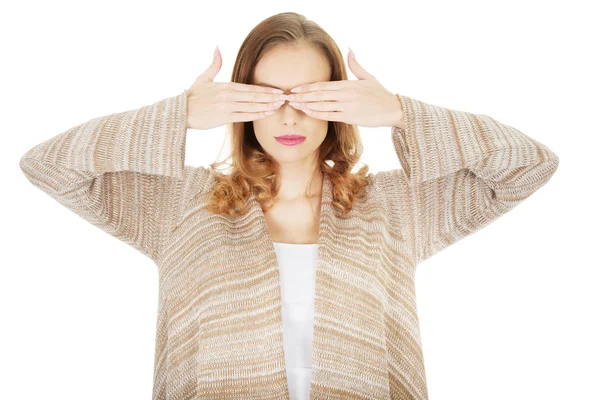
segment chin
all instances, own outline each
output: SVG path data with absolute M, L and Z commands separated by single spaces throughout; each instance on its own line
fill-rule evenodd
M 298 152 L 295 154 L 289 154 L 283 155 L 281 154 L 273 155 L 273 158 L 279 163 L 291 163 L 298 162 L 303 160 L 310 155 L 308 154 Z

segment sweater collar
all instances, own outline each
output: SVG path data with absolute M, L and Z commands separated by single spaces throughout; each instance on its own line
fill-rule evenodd
M 336 217 L 331 206 L 332 198 L 332 184 L 328 173 L 324 171 L 322 188 L 318 238 L 314 306 L 312 359 L 311 398 L 325 398 L 328 393 L 318 391 L 327 386 L 327 369 L 333 368 L 332 361 L 325 359 L 326 355 L 338 352 L 342 354 L 348 350 L 340 347 L 340 342 L 332 339 L 332 333 L 325 328 L 328 321 L 335 320 L 332 304 L 336 303 L 337 290 L 340 288 L 338 280 L 340 275 L 326 251 L 334 247 L 335 230 L 334 230 Z M 289 399 L 288 385 L 286 372 L 283 337 L 282 303 L 279 268 L 275 249 L 268 230 L 265 216 L 260 204 L 252 194 L 250 200 L 250 212 L 257 216 L 260 226 L 260 233 L 259 238 L 256 242 L 256 250 L 268 255 L 268 263 L 260 265 L 254 267 L 260 269 L 264 276 L 274 280 L 276 289 L 266 291 L 259 297 L 265 308 L 273 309 L 273 314 L 268 320 L 269 330 L 273 335 L 267 344 L 261 364 L 265 366 L 265 370 L 276 370 L 281 371 L 276 375 L 277 384 L 286 395 L 285 399 Z M 259 376 L 254 387 L 260 387 Z

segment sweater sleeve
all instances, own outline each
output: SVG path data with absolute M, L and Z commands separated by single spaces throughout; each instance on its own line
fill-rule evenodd
M 74 127 L 31 148 L 20 158 L 20 168 L 31 183 L 86 220 L 117 238 L 129 244 L 155 261 L 160 253 L 163 240 L 170 230 L 179 208 L 179 203 L 183 189 L 187 108 L 187 92 L 139 108 L 98 117 Z
M 559 157 L 546 146 L 508 125 L 503 124 L 489 116 L 444 108 L 397 94 L 404 114 L 405 128 L 392 127 L 392 140 L 404 173 L 400 175 L 405 181 L 399 187 L 408 188 L 412 211 L 417 263 L 421 262 L 450 245 L 485 226 L 517 205 L 545 184 L 555 172 L 559 163 Z

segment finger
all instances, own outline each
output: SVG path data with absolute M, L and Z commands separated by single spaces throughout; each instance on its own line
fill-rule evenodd
M 324 90 L 332 91 L 333 90 L 339 90 L 348 87 L 351 81 L 347 80 L 340 80 L 336 81 L 323 81 L 306 84 L 300 85 L 296 87 L 291 89 L 291 92 L 298 93 L 311 91 Z
M 348 65 L 355 76 L 360 80 L 377 80 L 376 77 L 369 73 L 356 59 L 352 51 L 352 56 L 348 58 Z
M 217 47 L 214 53 L 212 62 L 208 68 L 203 72 L 199 78 L 202 80 L 214 81 L 215 78 L 221 68 L 222 64 L 222 59 L 219 52 Z
M 345 117 L 347 113 L 341 112 L 318 111 L 307 109 L 306 108 L 301 110 L 306 113 L 310 117 L 327 121 L 335 121 L 346 122 Z
M 317 111 L 346 111 L 346 103 L 338 102 L 300 102 L 290 101 L 289 104 L 293 107 L 297 109 L 307 109 Z
M 272 111 L 258 112 L 252 112 L 248 113 L 244 112 L 235 112 L 230 114 L 231 118 L 231 122 L 244 122 L 251 121 L 259 119 L 262 119 L 271 115 L 275 112 L 273 109 Z
M 279 100 L 275 102 L 264 103 L 250 102 L 236 102 L 232 103 L 231 112 L 260 112 L 273 110 L 277 110 L 285 101 L 283 100 Z
M 293 96 L 287 100 L 298 102 L 321 102 L 332 101 L 341 102 L 345 101 L 349 99 L 349 93 L 343 90 L 339 90 L 335 91 L 314 91 L 303 93 L 290 95 Z
M 269 87 L 250 84 L 247 84 L 235 82 L 228 82 L 228 87 L 232 90 L 244 92 L 275 93 L 281 94 L 285 93 L 282 90 L 274 88 Z
M 231 102 L 248 102 L 253 103 L 258 102 L 262 103 L 283 100 L 280 98 L 281 94 L 265 92 L 241 91 L 231 90 L 227 90 L 226 99 Z

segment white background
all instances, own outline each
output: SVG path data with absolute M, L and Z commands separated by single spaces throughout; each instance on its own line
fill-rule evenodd
M 348 45 L 354 50 L 358 61 L 389 90 L 444 107 L 489 115 L 544 143 L 560 156 L 560 166 L 550 182 L 505 216 L 419 265 L 417 276 L 418 307 L 430 399 L 599 399 L 599 244 L 598 179 L 599 111 L 598 14 L 590 8 L 593 2 L 511 1 L 417 1 L 321 2 L 255 2 L 43 1 L 2 3 L 2 65 L 2 177 L 3 244 L 0 283 L 0 374 L 3 399 L 151 399 L 158 288 L 157 268 L 150 259 L 78 217 L 29 183 L 19 168 L 19 159 L 30 147 L 94 117 L 136 108 L 182 92 L 210 65 L 217 44 L 223 54 L 223 66 L 215 81 L 228 81 L 241 42 L 256 24 L 275 13 L 294 10 L 319 23 L 336 41 L 347 60 Z M 360 128 L 365 148 L 363 161 L 374 171 L 401 168 L 391 142 L 390 128 Z M 225 126 L 207 131 L 188 130 L 185 164 L 206 166 L 218 158 L 224 138 Z

